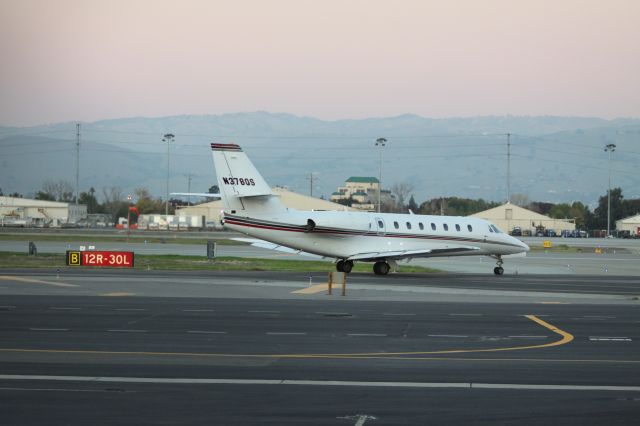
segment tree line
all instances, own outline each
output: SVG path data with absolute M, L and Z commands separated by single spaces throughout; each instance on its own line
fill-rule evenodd
M 494 201 L 454 197 L 445 197 L 433 198 L 418 204 L 412 195 L 413 187 L 409 184 L 401 183 L 391 186 L 392 199 L 381 203 L 381 211 L 403 213 L 410 211 L 416 214 L 462 216 L 466 216 L 496 207 L 502 204 Z M 101 213 L 109 214 L 115 221 L 119 217 L 127 217 L 129 206 L 135 206 L 140 214 L 163 214 L 165 210 L 165 201 L 158 197 L 153 197 L 146 187 L 135 188 L 132 200 L 128 200 L 123 191 L 118 186 L 102 188 L 102 202 L 97 201 L 96 190 L 92 187 L 88 190 L 79 194 L 78 203 L 86 205 L 88 214 Z M 591 211 L 588 206 L 578 201 L 570 203 L 554 203 L 531 201 L 524 194 L 513 194 L 511 198 L 512 203 L 555 219 L 574 219 L 578 229 L 607 229 L 607 210 L 608 198 L 606 193 L 598 199 L 598 205 Z M 36 193 L 34 199 L 65 202 L 76 202 L 72 184 L 63 180 L 46 180 Z M 620 187 L 611 190 L 611 229 L 615 229 L 615 221 L 627 217 L 640 214 L 640 199 L 625 199 Z M 169 204 L 169 214 L 174 214 L 176 206 L 188 205 L 184 201 L 172 199 Z M 350 206 L 356 202 L 351 198 L 339 203 Z M 219 193 L 217 184 L 209 188 L 209 193 Z M 7 195 L 13 197 L 23 197 L 15 192 Z M 0 188 L 0 196 L 4 195 Z

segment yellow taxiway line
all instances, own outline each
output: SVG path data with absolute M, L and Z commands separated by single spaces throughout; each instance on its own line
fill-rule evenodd
M 309 354 L 249 354 L 215 353 L 164 352 L 107 351 L 93 350 L 67 350 L 0 348 L 0 352 L 76 354 L 111 355 L 142 356 L 173 356 L 196 357 L 225 357 L 248 358 L 313 359 L 329 359 L 342 358 L 346 359 L 375 358 L 383 359 L 388 358 L 411 359 L 434 359 L 422 357 L 426 355 L 445 355 L 494 352 L 539 349 L 563 345 L 568 343 L 575 339 L 573 335 L 554 326 L 533 315 L 526 315 L 525 317 L 559 335 L 561 339 L 553 342 L 536 345 L 517 346 L 481 349 L 458 349 L 434 351 L 400 352 L 345 353 Z
M 29 278 L 14 276 L 0 275 L 0 280 L 11 281 L 16 281 L 25 283 L 36 284 L 42 284 L 60 287 L 78 287 L 78 285 L 60 282 L 48 281 Z

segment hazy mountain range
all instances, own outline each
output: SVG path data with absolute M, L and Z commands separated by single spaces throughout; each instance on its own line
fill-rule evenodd
M 602 147 L 609 143 L 618 145 L 612 161 L 612 185 L 622 187 L 625 198 L 640 198 L 640 181 L 636 166 L 640 160 L 640 119 L 608 120 L 584 117 L 515 117 L 511 116 L 432 119 L 411 115 L 393 117 L 330 121 L 284 114 L 255 112 L 219 115 L 116 119 L 81 124 L 80 172 L 82 192 L 94 187 L 100 195 L 103 187 L 119 186 L 125 194 L 140 186 L 149 188 L 153 194 L 164 197 L 167 171 L 167 147 L 161 137 L 166 133 L 175 134 L 175 141 L 170 147 L 170 192 L 186 192 L 191 174 L 191 192 L 203 192 L 216 182 L 209 146 L 211 141 L 240 143 L 270 184 L 285 186 L 297 192 L 310 193 L 309 175 L 314 172 L 314 196 L 328 196 L 350 176 L 378 176 L 380 152 L 374 145 L 377 138 L 387 138 L 383 154 L 383 185 L 390 188 L 393 183 L 407 182 L 413 185 L 417 203 L 433 197 L 454 196 L 504 201 L 507 193 L 507 133 L 511 133 L 511 192 L 527 195 L 530 200 L 556 202 L 582 201 L 591 204 L 607 191 L 608 158 Z M 76 123 L 70 122 L 23 128 L 0 127 L 0 187 L 6 195 L 15 191 L 31 197 L 47 179 L 66 180 L 75 185 Z

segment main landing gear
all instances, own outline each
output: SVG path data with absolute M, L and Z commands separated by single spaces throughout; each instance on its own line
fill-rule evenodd
M 373 270 L 376 275 L 386 275 L 391 271 L 391 267 L 388 262 L 383 261 L 379 261 L 373 264 Z M 336 270 L 340 272 L 351 273 L 353 266 L 353 261 L 349 260 L 344 260 L 340 259 L 336 264 Z
M 496 261 L 497 266 L 494 269 L 494 274 L 499 276 L 503 275 L 504 271 L 503 266 L 502 268 L 503 262 L 503 261 L 499 255 L 497 258 L 497 263 Z
M 376 275 L 384 275 L 388 274 L 390 270 L 390 266 L 388 263 L 383 261 L 378 261 L 380 262 L 376 262 L 373 266 L 373 270 Z
M 353 261 L 349 260 L 339 260 L 336 264 L 336 270 L 339 272 L 349 273 L 352 271 L 353 265 Z

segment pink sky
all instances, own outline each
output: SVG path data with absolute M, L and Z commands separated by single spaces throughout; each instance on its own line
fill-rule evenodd
M 640 0 L 572 0 L 384 1 L 272 0 L 268 1 L 52 0 L 0 0 L 0 125 L 30 125 L 50 122 L 183 114 L 214 114 L 261 110 L 307 115 L 325 119 L 356 118 L 413 113 L 428 117 L 488 115 L 558 115 L 611 117 L 640 117 Z

